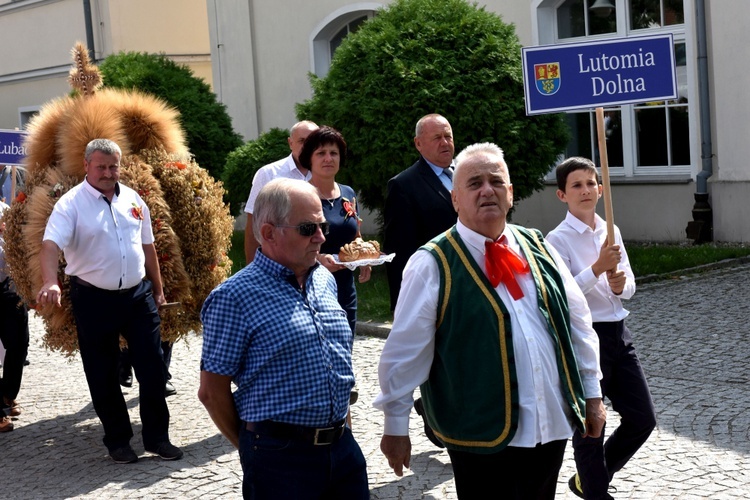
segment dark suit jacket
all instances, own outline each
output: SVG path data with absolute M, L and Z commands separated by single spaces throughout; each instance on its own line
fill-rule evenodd
M 450 193 L 444 186 L 424 159 L 420 157 L 419 161 L 388 181 L 384 212 L 384 252 L 389 253 L 396 253 L 394 260 L 386 265 L 390 292 L 391 310 L 395 309 L 400 288 L 403 270 L 410 256 L 421 246 L 456 223 L 457 215 L 453 207 Z

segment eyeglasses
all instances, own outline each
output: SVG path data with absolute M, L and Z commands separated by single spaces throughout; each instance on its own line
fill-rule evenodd
M 272 224 L 276 227 L 289 228 L 294 228 L 298 231 L 301 236 L 305 237 L 309 237 L 313 236 L 316 232 L 319 227 L 324 235 L 328 235 L 330 226 L 329 222 L 316 223 L 310 222 L 306 223 L 302 223 L 298 225 L 292 225 Z

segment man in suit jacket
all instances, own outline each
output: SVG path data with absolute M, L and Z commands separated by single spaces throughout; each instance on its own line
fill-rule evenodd
M 421 156 L 417 162 L 388 181 L 384 213 L 384 252 L 397 254 L 391 263 L 386 264 L 390 293 L 391 309 L 395 310 L 400 289 L 403 270 L 410 256 L 421 246 L 456 224 L 457 216 L 451 201 L 452 179 L 452 164 L 454 152 L 452 129 L 447 119 L 437 114 L 428 114 L 417 121 L 414 143 Z

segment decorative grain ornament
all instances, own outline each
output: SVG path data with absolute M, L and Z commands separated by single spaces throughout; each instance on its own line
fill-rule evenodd
M 73 89 L 77 90 L 84 96 L 92 96 L 102 84 L 101 75 L 97 66 L 93 65 L 90 60 L 88 50 L 81 42 L 77 42 L 71 52 L 73 57 L 74 64 L 69 73 L 68 82 Z
M 201 333 L 200 309 L 208 293 L 228 276 L 232 263 L 227 257 L 233 226 L 233 218 L 223 200 L 224 188 L 193 160 L 185 144 L 184 133 L 179 123 L 179 112 L 156 97 L 138 91 L 103 88 L 99 69 L 90 63 L 86 47 L 78 42 L 72 52 L 74 62 L 68 80 L 77 93 L 59 97 L 45 104 L 28 126 L 25 188 L 5 213 L 6 229 L 6 261 L 19 293 L 30 307 L 34 308 L 36 295 L 42 284 L 40 254 L 45 227 L 55 204 L 70 188 L 83 181 L 85 174 L 83 167 L 85 148 L 89 141 L 99 137 L 114 140 L 122 150 L 120 182 L 137 191 L 149 209 L 166 301 L 180 305 L 160 312 L 162 339 L 173 343 L 192 332 Z M 72 357 L 79 350 L 69 294 L 69 279 L 65 272 L 66 262 L 61 253 L 58 275 L 62 291 L 61 307 L 48 306 L 36 310 L 44 319 L 46 330 L 43 340 L 46 347 Z M 135 206 L 131 213 L 136 218 L 145 216 L 142 207 Z

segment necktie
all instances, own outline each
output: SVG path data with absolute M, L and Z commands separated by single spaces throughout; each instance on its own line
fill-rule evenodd
M 528 264 L 516 253 L 508 247 L 506 238 L 504 235 L 499 241 L 493 242 L 487 241 L 485 244 L 486 249 L 485 256 L 485 265 L 487 272 L 488 278 L 493 287 L 497 287 L 500 282 L 505 285 L 514 300 L 518 300 L 524 296 L 515 276 L 517 274 L 524 274 L 529 272 Z
M 448 179 L 452 181 L 453 175 L 453 171 L 451 167 L 448 167 L 443 169 L 443 173 Z

